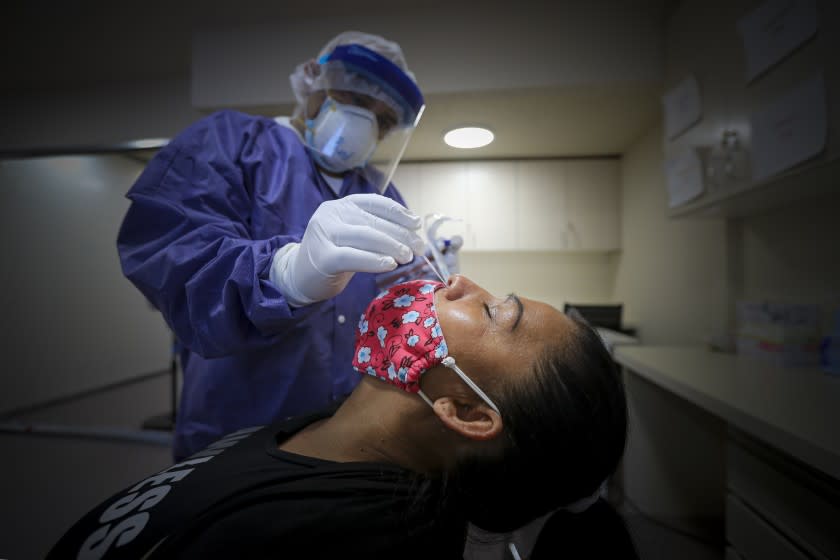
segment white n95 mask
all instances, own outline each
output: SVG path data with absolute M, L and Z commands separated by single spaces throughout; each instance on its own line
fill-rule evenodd
M 338 103 L 328 96 L 322 105 L 316 119 L 307 119 L 305 137 L 307 147 L 316 163 L 328 171 L 339 173 L 358 167 L 364 166 L 377 147 L 378 129 L 375 113 L 358 106 Z

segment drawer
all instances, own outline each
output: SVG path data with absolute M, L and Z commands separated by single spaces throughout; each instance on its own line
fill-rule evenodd
M 727 489 L 740 498 L 770 524 L 814 558 L 840 559 L 840 482 L 810 468 L 733 430 L 727 445 Z
M 753 512 L 738 498 L 729 493 L 726 502 L 726 537 L 731 546 L 746 560 L 812 560 L 800 551 L 784 536 Z

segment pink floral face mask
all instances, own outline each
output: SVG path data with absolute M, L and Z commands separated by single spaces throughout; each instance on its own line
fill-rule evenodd
M 446 285 L 436 281 L 416 280 L 395 285 L 375 298 L 360 319 L 356 333 L 356 343 L 353 366 L 356 371 L 377 377 L 410 393 L 418 393 L 429 405 L 434 404 L 420 389 L 420 378 L 424 372 L 437 365 L 441 364 L 453 370 L 494 410 L 499 414 L 499 409 L 480 388 L 465 375 L 456 364 L 454 358 L 448 355 L 448 348 L 439 323 L 434 304 L 434 293 Z

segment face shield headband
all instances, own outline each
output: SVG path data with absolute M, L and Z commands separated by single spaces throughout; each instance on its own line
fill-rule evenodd
M 402 126 L 414 126 L 421 115 L 424 107 L 424 99 L 419 89 L 412 79 L 394 63 L 372 50 L 357 44 L 337 46 L 331 53 L 320 58 L 317 62 L 326 67 L 340 65 L 345 72 L 356 74 L 382 90 L 389 100 L 398 106 Z

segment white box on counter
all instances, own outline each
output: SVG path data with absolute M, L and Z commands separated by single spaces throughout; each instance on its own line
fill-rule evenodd
M 820 324 L 820 307 L 816 305 L 763 302 L 749 302 L 743 301 L 736 304 L 737 325 L 736 330 L 736 346 L 738 354 L 758 358 L 779 366 L 813 366 L 819 364 Z

